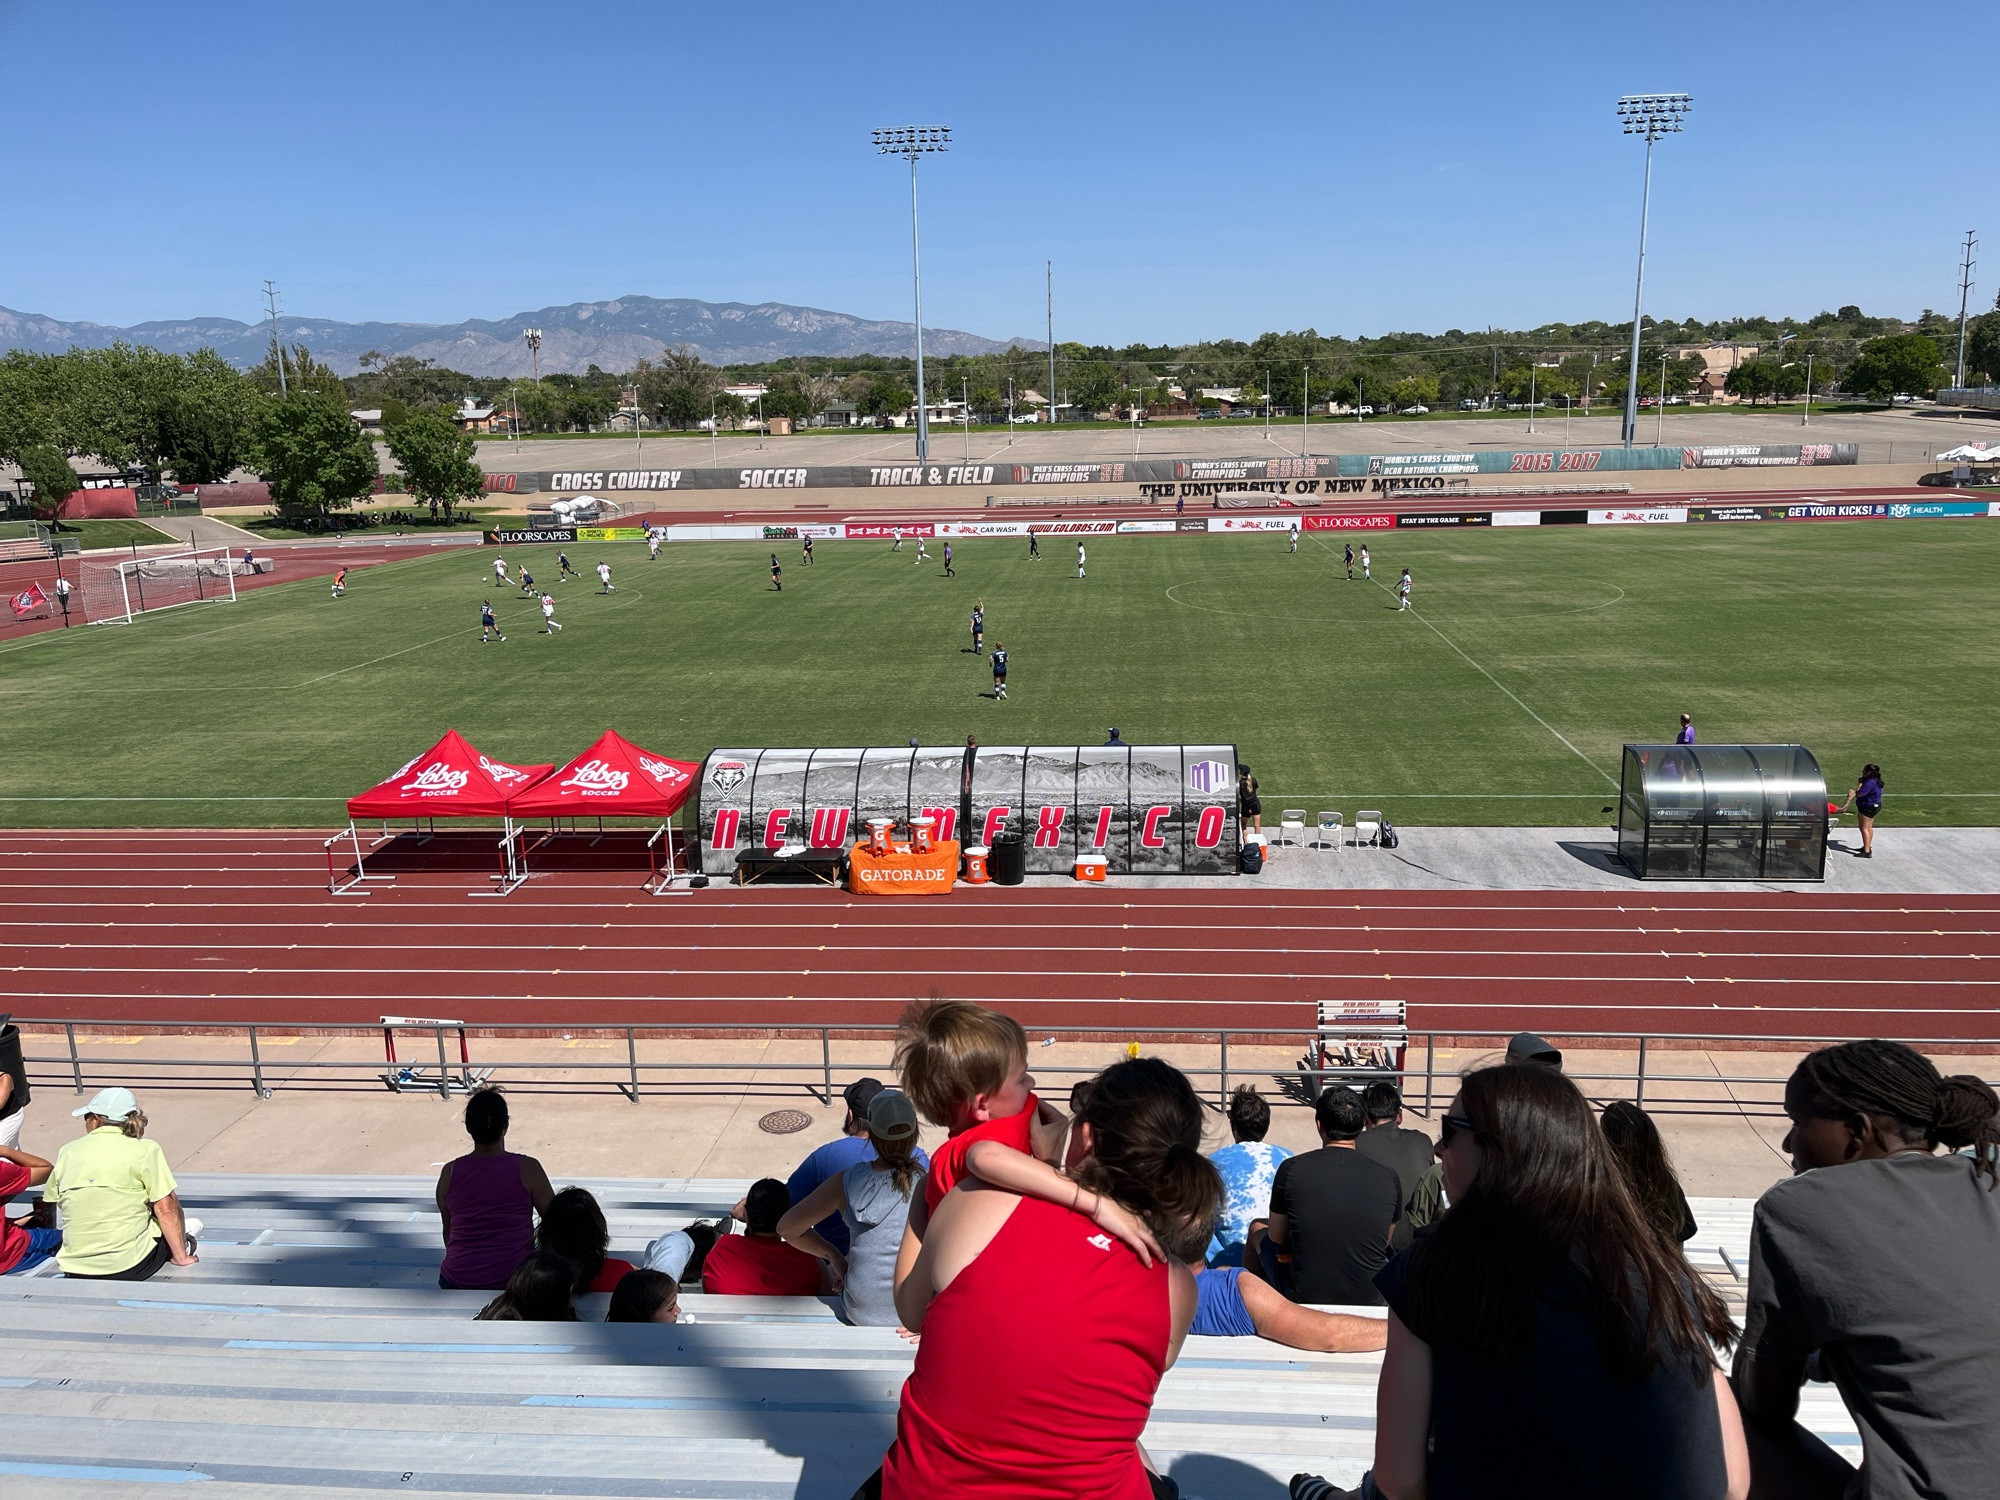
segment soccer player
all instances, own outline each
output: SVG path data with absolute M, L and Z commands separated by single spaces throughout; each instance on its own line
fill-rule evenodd
M 1079 540 L 1077 544 L 1077 577 L 1080 581 L 1085 578 L 1086 549 L 1083 541 Z
M 1360 549 L 1360 560 L 1362 567 L 1364 581 L 1371 581 L 1370 567 L 1371 567 L 1369 550 L 1365 542 Z
M 955 577 L 953 566 L 953 551 L 951 543 L 947 541 L 944 545 L 942 557 L 944 574 L 945 577 Z
M 1355 560 L 1355 552 L 1352 543 L 1348 542 L 1344 547 L 1344 560 L 1347 581 L 1353 581 L 1353 572 Z
M 1410 570 L 1406 568 L 1402 570 L 1397 589 L 1399 600 L 1399 611 L 1409 609 L 1412 586 Z
M 658 528 L 648 528 L 647 541 L 649 561 L 656 561 L 658 556 L 662 538 Z
M 486 644 L 490 638 L 496 638 L 502 642 L 506 639 L 499 627 L 490 599 L 484 599 L 481 608 L 481 629 L 480 644 Z
M 1030 559 L 1039 560 L 1041 556 L 1039 545 L 1038 534 L 1030 529 L 1029 536 L 1030 545 L 1029 552 Z
M 600 581 L 600 593 L 607 594 L 615 591 L 615 586 L 611 581 L 611 571 L 608 562 L 600 561 L 596 566 L 596 571 Z
M 541 633 L 552 634 L 562 631 L 563 626 L 554 619 L 555 603 L 552 594 L 542 593 L 540 601 L 545 623 Z
M 926 546 L 926 540 L 920 533 L 916 538 L 917 550 L 915 560 L 915 565 L 920 566 L 929 559 Z
M 892 552 L 899 552 L 901 548 L 903 538 L 901 525 L 898 525 L 893 528 L 893 539 Z
M 1291 526 L 1289 532 L 1289 553 L 1295 555 L 1298 549 L 1301 534 L 1299 525 L 1295 522 Z
M 559 551 L 558 557 L 559 565 L 559 582 L 581 576 L 574 569 L 566 555 L 566 551 Z
M 770 557 L 770 572 L 773 585 L 776 591 L 782 591 L 782 584 L 781 567 L 776 552 L 771 552 Z
M 1008 652 L 1003 643 L 996 641 L 996 647 L 991 656 L 991 668 L 993 676 L 993 695 L 996 701 L 1006 700 L 1007 694 Z
M 809 535 L 802 539 L 802 561 L 804 565 L 814 565 L 813 540 Z
M 973 654 L 983 654 L 983 623 L 984 619 L 983 600 L 977 601 L 971 612 L 970 623 L 973 645 Z
M 345 581 L 348 570 L 344 564 L 337 571 L 333 578 L 331 588 L 331 598 L 340 599 L 345 593 Z
M 523 564 L 519 570 L 520 588 L 524 595 L 533 596 L 537 591 L 533 577 L 526 564 Z
M 496 556 L 493 561 L 493 567 L 497 586 L 505 587 L 510 586 L 511 582 L 508 576 L 507 565 L 503 557 Z

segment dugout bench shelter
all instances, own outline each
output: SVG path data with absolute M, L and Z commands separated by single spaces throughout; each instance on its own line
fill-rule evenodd
M 1829 820 L 1825 777 L 1814 755 L 1800 744 L 1626 744 L 1623 751 L 1617 834 L 1617 856 L 1641 879 L 1716 880 L 1823 880 Z

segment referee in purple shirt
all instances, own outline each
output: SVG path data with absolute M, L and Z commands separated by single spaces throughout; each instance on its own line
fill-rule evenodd
M 1679 745 L 1693 745 L 1696 741 L 1696 734 L 1690 715 L 1683 713 L 1680 717 L 1680 726 L 1675 743 Z

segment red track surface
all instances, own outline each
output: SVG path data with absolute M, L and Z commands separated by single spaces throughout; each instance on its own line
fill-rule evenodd
M 1080 1025 L 1140 1033 L 1151 1027 L 1306 1027 L 1319 998 L 1405 998 L 1415 1027 L 1449 1033 L 1629 1031 L 2000 1039 L 2000 897 L 1617 892 L 1304 892 L 1259 887 L 1147 890 L 986 887 L 921 901 L 866 900 L 816 888 L 728 889 L 657 901 L 638 892 L 639 873 L 571 870 L 538 877 L 506 900 L 467 900 L 486 870 L 439 845 L 398 859 L 399 880 L 365 899 L 330 897 L 318 837 L 277 830 L 217 835 L 94 831 L 0 834 L 4 945 L 0 1009 L 26 1017 L 166 1021 L 372 1022 L 384 1013 L 446 1016 L 478 1022 L 740 1024 L 880 1022 L 931 989 L 1000 1003 L 1030 1026 Z

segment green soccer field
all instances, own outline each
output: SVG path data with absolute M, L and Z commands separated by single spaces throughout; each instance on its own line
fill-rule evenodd
M 355 569 L 339 602 L 322 579 L 247 591 L 240 601 L 0 643 L 0 699 L 10 752 L 0 764 L 0 819 L 13 826 L 337 824 L 342 803 L 454 726 L 485 750 L 512 761 L 564 761 L 608 725 L 652 749 L 695 760 L 716 746 L 950 743 L 1100 744 L 1114 723 L 1129 742 L 1234 741 L 1261 781 L 1268 820 L 1282 807 L 1381 808 L 1397 823 L 1602 824 L 1625 741 L 1669 739 L 1685 709 L 1706 741 L 1803 741 L 1843 796 L 1864 759 L 1883 764 L 1896 823 L 2000 822 L 2000 716 L 1993 705 L 2000 627 L 2000 524 L 1930 521 L 1407 532 L 1371 535 L 1375 583 L 1344 581 L 1340 536 L 1307 536 L 1293 557 L 1282 535 L 1092 537 L 1087 580 L 1075 579 L 1074 542 L 1050 540 L 1038 562 L 1014 539 L 958 545 L 956 579 L 885 542 L 824 542 L 811 569 L 783 542 L 784 590 L 772 592 L 763 543 L 673 544 L 650 564 L 640 543 L 570 548 L 587 575 L 601 557 L 613 564 L 616 594 L 598 595 L 594 577 L 557 587 L 562 635 L 539 634 L 539 612 L 512 592 L 495 600 L 508 641 L 481 646 L 477 605 L 492 589 L 490 548 Z M 967 616 L 976 598 L 1013 659 L 1008 701 L 992 701 L 987 659 L 970 655 Z M 1389 588 L 1404 565 L 1414 570 L 1416 611 L 1399 615 Z M 509 550 L 549 582 L 553 548 Z

